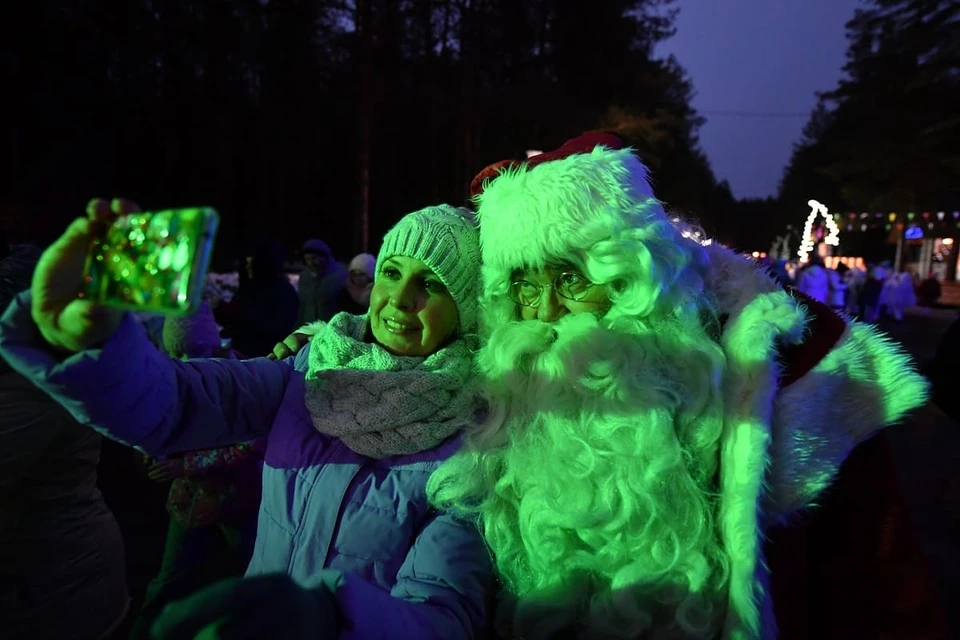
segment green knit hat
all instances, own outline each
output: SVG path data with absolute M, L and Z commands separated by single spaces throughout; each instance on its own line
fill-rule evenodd
M 466 208 L 457 208 L 447 205 L 436 205 L 411 213 L 402 218 L 385 236 L 378 257 L 375 279 L 379 278 L 380 268 L 384 261 L 398 255 L 418 259 L 428 266 L 444 284 L 458 307 L 461 334 L 476 333 L 480 271 L 480 254 L 478 230 L 473 213 Z

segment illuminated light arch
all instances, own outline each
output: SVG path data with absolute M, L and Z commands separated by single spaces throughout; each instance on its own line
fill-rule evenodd
M 833 218 L 828 213 L 828 208 L 821 203 L 815 200 L 810 200 L 807 205 L 811 207 L 811 211 L 806 220 L 802 234 L 802 242 L 797 254 L 801 262 L 806 262 L 810 253 L 815 247 L 813 236 L 813 226 L 818 216 L 822 217 L 825 221 L 828 233 L 824 241 L 826 245 L 839 246 L 839 228 Z

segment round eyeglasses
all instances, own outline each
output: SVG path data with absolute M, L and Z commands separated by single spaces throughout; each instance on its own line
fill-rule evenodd
M 519 280 L 511 283 L 508 294 L 510 299 L 521 306 L 536 307 L 540 305 L 544 291 L 548 288 L 552 288 L 560 297 L 574 301 L 581 301 L 586 297 L 590 289 L 596 285 L 579 273 L 571 272 L 565 272 L 558 275 L 551 284 L 540 284 L 524 280 Z

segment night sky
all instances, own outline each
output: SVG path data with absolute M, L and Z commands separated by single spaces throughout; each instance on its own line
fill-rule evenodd
M 718 179 L 728 181 L 736 197 L 763 197 L 775 194 L 785 165 L 815 103 L 815 92 L 834 88 L 842 73 L 846 48 L 844 26 L 861 2 L 857 0 L 680 0 L 676 35 L 657 49 L 659 55 L 673 54 L 691 75 L 697 95 L 692 104 L 708 120 L 700 132 L 702 145 Z

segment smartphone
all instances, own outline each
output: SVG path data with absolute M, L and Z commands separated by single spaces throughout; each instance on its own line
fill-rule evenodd
M 216 210 L 207 206 L 150 212 L 134 213 L 117 218 L 91 245 L 86 260 L 79 296 L 101 304 L 124 309 L 174 315 L 187 315 L 193 313 L 200 303 L 219 220 Z

